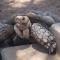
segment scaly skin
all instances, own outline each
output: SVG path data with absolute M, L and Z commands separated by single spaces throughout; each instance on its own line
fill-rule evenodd
M 34 23 L 31 28 L 31 32 L 34 39 L 37 43 L 42 45 L 47 49 L 49 50 L 49 54 L 53 52 L 54 51 L 56 47 L 56 43 L 54 35 L 44 27 L 40 24 L 38 23 Z
M 14 32 L 13 26 L 12 25 L 4 24 L 0 23 L 0 42 L 4 41 L 11 36 Z

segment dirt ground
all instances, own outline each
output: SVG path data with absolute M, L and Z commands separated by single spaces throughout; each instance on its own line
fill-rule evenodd
M 9 18 L 13 15 L 21 14 L 25 14 L 31 10 L 45 11 L 52 12 L 50 13 L 55 14 L 59 16 L 60 16 L 60 0 L 0 0 L 0 20 L 7 19 L 11 19 Z

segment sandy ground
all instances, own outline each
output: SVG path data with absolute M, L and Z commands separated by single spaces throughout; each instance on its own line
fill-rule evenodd
M 13 15 L 21 14 L 25 14 L 31 10 L 45 11 L 47 11 L 57 15 L 60 16 L 60 0 L 0 0 L 0 20 L 7 19 L 11 19 L 9 18 Z

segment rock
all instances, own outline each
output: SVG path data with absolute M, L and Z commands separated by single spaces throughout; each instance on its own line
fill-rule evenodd
M 43 49 L 41 47 L 37 47 L 40 45 L 32 44 L 34 45 L 25 45 L 12 47 L 8 48 L 4 48 L 1 52 L 2 58 L 4 60 L 47 60 L 48 58 L 48 54 L 44 52 L 39 51 L 41 50 L 36 50 L 36 48 Z M 13 57 L 14 57 L 14 58 L 13 59 Z
M 53 24 L 50 28 L 51 32 L 55 35 L 56 39 L 55 37 L 56 40 L 57 46 L 57 52 L 60 56 L 60 23 L 57 23 Z
M 55 51 L 56 47 L 56 43 L 54 35 L 44 27 L 40 24 L 38 23 L 34 23 L 31 28 L 31 34 L 33 37 L 34 41 L 35 41 L 39 44 L 45 47 L 49 52 L 49 54 L 53 53 Z
M 55 23 L 54 19 L 50 16 L 42 16 L 31 12 L 26 15 L 30 18 L 31 22 L 43 22 L 50 26 L 51 25 Z
M 18 36 L 21 38 L 29 39 L 29 35 L 30 31 L 29 33 L 30 30 L 29 30 L 31 26 L 31 23 L 28 17 L 26 16 L 17 16 L 15 19 L 16 24 L 14 25 L 14 29 Z
M 12 25 L 4 24 L 0 23 L 0 42 L 4 41 L 5 40 L 11 36 L 14 32 L 13 26 Z

